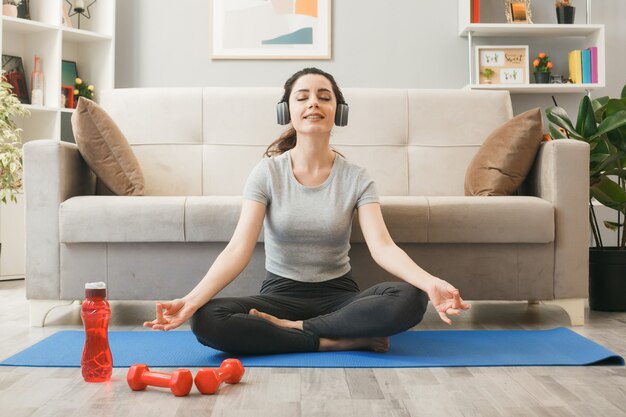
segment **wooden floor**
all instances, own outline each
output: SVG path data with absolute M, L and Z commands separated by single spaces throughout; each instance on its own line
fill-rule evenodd
M 332 369 L 248 368 L 241 384 L 221 387 L 215 396 L 202 396 L 194 388 L 188 397 L 177 398 L 161 388 L 140 392 L 131 392 L 125 382 L 126 369 L 115 369 L 111 383 L 86 384 L 77 368 L 46 368 L 0 367 L 0 415 L 10 417 L 41 416 L 156 416 L 160 417 L 189 416 L 285 417 L 444 416 L 569 416 L 592 417 L 626 416 L 626 367 L 597 366 L 593 367 L 548 367 L 393 369 Z M 31 328 L 28 324 L 28 305 L 25 299 L 24 281 L 0 282 L 0 360 L 9 356 L 61 329 L 82 329 L 77 306 L 60 308 L 50 314 L 45 328 Z M 521 303 L 474 303 L 473 310 L 455 321 L 454 329 L 544 329 L 569 325 L 567 315 L 559 307 Z M 573 330 L 626 357 L 626 313 L 606 313 L 588 311 L 586 325 Z M 113 315 L 110 330 L 142 330 L 140 323 L 152 316 L 153 303 L 112 303 Z M 417 329 L 446 329 L 430 308 L 424 321 Z

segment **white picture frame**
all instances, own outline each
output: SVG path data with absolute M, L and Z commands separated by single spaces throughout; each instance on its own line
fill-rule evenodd
M 213 0 L 210 5 L 210 23 L 212 38 L 210 42 L 210 59 L 266 59 L 270 60 L 281 59 L 331 59 L 331 20 L 332 0 Z
M 529 66 L 528 45 L 477 45 L 475 48 L 475 68 L 474 72 L 475 76 L 476 84 L 500 84 L 504 85 L 515 84 L 530 84 L 529 72 L 530 72 Z

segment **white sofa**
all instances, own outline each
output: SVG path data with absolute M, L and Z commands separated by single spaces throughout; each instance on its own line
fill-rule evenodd
M 107 196 L 73 144 L 49 140 L 31 141 L 25 145 L 26 243 L 26 282 L 32 325 L 42 325 L 51 307 L 84 297 L 84 281 L 106 281 L 110 300 L 156 300 L 182 296 L 196 284 L 229 240 L 239 215 L 243 184 L 253 166 L 259 161 L 266 148 L 285 128 L 276 124 L 275 107 L 283 92 L 277 88 L 179 88 L 175 89 L 120 89 L 103 92 L 99 101 L 124 132 L 144 171 L 146 197 Z M 531 174 L 516 197 L 467 197 L 462 194 L 467 165 L 491 130 L 513 117 L 509 92 L 452 90 L 345 89 L 344 94 L 350 106 L 350 125 L 334 130 L 330 143 L 353 163 L 366 167 L 378 185 L 385 220 L 394 240 L 422 267 L 456 285 L 467 300 L 540 300 L 557 303 L 566 309 L 574 325 L 584 321 L 584 300 L 587 296 L 588 258 L 587 190 L 588 146 L 580 141 L 564 140 L 542 143 Z M 373 262 L 355 220 L 350 255 L 355 278 L 363 288 L 391 277 Z M 247 270 L 219 295 L 256 294 L 264 277 L 263 233 Z

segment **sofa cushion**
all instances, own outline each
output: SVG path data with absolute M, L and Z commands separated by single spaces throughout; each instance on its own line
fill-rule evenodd
M 539 108 L 534 108 L 517 116 L 495 129 L 484 142 L 468 166 L 465 178 L 465 195 L 483 195 L 501 196 L 514 194 L 526 177 L 532 166 L 538 149 L 543 137 L 541 112 Z
M 232 236 L 238 221 L 241 212 L 242 200 L 242 196 L 199 196 L 197 197 L 188 197 L 186 201 L 185 210 L 185 231 L 186 241 L 191 242 L 229 242 Z M 256 241 L 263 241 L 263 233 L 262 231 Z
M 89 166 L 99 179 L 114 193 L 120 195 L 143 195 L 144 187 L 144 177 L 138 162 L 127 140 L 119 128 L 109 115 L 95 102 L 81 97 L 75 112 L 71 118 L 72 126 L 75 138 L 79 151 Z
M 435 243 L 546 243 L 554 241 L 554 207 L 550 202 L 536 197 L 518 196 L 463 196 L 451 197 L 428 197 L 429 210 L 428 225 L 428 242 Z
M 65 243 L 92 242 L 185 242 L 184 228 L 185 220 L 185 197 L 172 197 L 150 196 L 141 197 L 131 196 L 81 196 L 71 198 L 61 203 L 59 216 L 60 226 L 60 242 Z

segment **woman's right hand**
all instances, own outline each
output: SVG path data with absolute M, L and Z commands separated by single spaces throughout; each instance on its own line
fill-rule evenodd
M 156 320 L 144 322 L 143 326 L 151 328 L 155 330 L 161 330 L 165 331 L 175 329 L 187 321 L 194 314 L 197 309 L 192 303 L 183 299 L 177 299 L 167 302 L 156 302 Z

